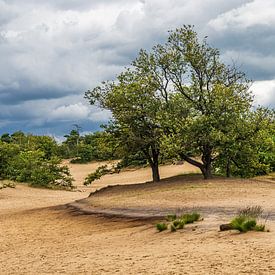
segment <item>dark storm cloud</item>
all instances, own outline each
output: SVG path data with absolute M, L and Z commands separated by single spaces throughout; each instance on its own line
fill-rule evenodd
M 185 24 L 194 24 L 200 36 L 208 35 L 211 45 L 220 48 L 224 60 L 229 61 L 234 58 L 253 80 L 271 80 L 267 82 L 262 82 L 255 86 L 258 101 L 265 104 L 271 104 L 275 89 L 273 83 L 274 76 L 273 67 L 275 55 L 274 38 L 275 34 L 273 17 L 269 15 L 275 7 L 272 0 L 267 0 L 263 6 L 259 0 L 234 0 L 230 1 L 212 0 L 143 0 L 92 1 L 84 0 L 24 0 L 0 0 L 0 110 L 0 129 L 5 130 L 9 129 L 13 130 L 20 126 L 35 132 L 52 131 L 56 134 L 58 127 L 64 129 L 74 123 L 94 127 L 109 117 L 108 113 L 104 113 L 88 106 L 83 97 L 85 91 L 97 85 L 103 80 L 112 79 L 135 58 L 140 48 L 150 49 L 155 44 L 164 42 L 167 36 L 167 31 Z M 265 97 L 258 92 L 266 89 Z M 256 12 L 257 16 L 251 19 L 251 14 Z

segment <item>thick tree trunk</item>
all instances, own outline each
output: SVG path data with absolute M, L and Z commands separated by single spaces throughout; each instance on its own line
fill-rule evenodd
M 212 167 L 211 162 L 210 164 L 204 165 L 203 164 L 203 168 L 200 168 L 204 177 L 204 179 L 208 179 L 213 177 L 212 173 L 212 169 L 211 165 Z
M 203 163 L 202 163 L 187 156 L 183 154 L 181 156 L 182 160 L 183 159 L 189 163 L 199 168 L 201 171 L 204 177 L 204 179 L 208 179 L 213 177 L 212 172 L 212 160 L 211 158 L 207 158 L 203 157 Z
M 151 168 L 152 170 L 153 182 L 158 182 L 160 181 L 159 168 L 157 163 L 156 165 L 152 165 Z

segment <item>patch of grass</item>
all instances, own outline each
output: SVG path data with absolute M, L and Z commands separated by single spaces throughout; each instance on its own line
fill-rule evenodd
M 172 223 L 170 226 L 170 230 L 171 232 L 175 232 L 177 230 L 175 225 Z
M 166 220 L 169 221 L 173 221 L 177 219 L 177 215 L 175 214 L 169 214 L 168 216 L 167 214 Z
M 244 233 L 250 231 L 265 231 L 265 225 L 263 224 L 257 224 L 257 219 L 262 215 L 263 211 L 262 207 L 260 206 L 251 206 L 245 208 L 238 211 L 238 215 L 229 223 L 232 227 L 232 228 Z
M 264 232 L 265 230 L 265 225 L 263 224 L 258 225 L 256 224 L 254 228 L 255 232 L 256 231 Z M 269 230 L 266 231 L 269 232 Z
M 195 212 L 194 212 L 190 214 L 183 214 L 181 217 L 181 219 L 185 220 L 185 223 L 188 224 L 192 223 L 199 220 L 201 216 L 200 215 L 199 213 Z
M 156 225 L 157 228 L 160 232 L 167 229 L 169 225 L 171 233 L 172 232 L 174 232 L 179 229 L 183 229 L 185 225 L 185 224 L 189 224 L 199 220 L 201 217 L 201 215 L 199 213 L 195 212 L 191 213 L 187 213 L 179 215 L 173 214 L 168 215 L 165 219 L 169 222 L 167 223 L 160 223 Z
M 157 225 L 156 223 L 156 227 L 159 232 L 161 232 L 165 230 L 167 230 L 168 227 L 166 223 L 158 223 Z

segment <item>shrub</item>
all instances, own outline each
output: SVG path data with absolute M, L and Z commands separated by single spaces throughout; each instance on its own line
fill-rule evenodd
M 254 228 L 255 231 L 261 231 L 261 232 L 265 231 L 265 225 L 264 224 L 258 225 L 256 224 Z M 269 232 L 269 230 L 266 231 Z
M 170 230 L 171 232 L 175 232 L 177 230 L 175 225 L 172 223 L 170 226 Z
M 177 219 L 175 220 L 174 220 L 172 224 L 173 224 L 176 229 L 183 229 L 186 223 L 187 222 L 183 219 Z
M 56 157 L 52 157 L 49 159 L 45 159 L 45 153 L 39 150 L 34 151 L 21 151 L 18 156 L 10 161 L 8 169 L 8 178 L 20 182 L 26 182 L 33 186 L 49 188 L 60 189 L 73 189 L 73 185 L 72 183 L 73 179 L 70 174 L 68 166 L 62 166 L 60 159 Z

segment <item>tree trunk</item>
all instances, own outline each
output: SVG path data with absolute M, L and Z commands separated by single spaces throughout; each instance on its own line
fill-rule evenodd
M 204 179 L 208 179 L 213 177 L 212 172 L 212 159 L 211 154 L 212 156 L 212 151 L 210 147 L 205 146 L 203 152 L 202 159 L 203 165 L 203 169 L 201 169 L 202 173 L 203 173 Z
M 212 172 L 211 162 L 210 164 L 204 165 L 203 164 L 203 168 L 200 168 L 204 177 L 204 179 L 208 179 L 213 177 Z
M 210 151 L 205 155 L 203 155 L 202 159 L 203 163 L 200 162 L 189 157 L 184 154 L 181 154 L 180 157 L 189 163 L 199 168 L 201 171 L 204 177 L 204 179 L 208 179 L 213 177 L 212 172 L 212 164 L 211 151 Z
M 159 166 L 158 157 L 159 159 L 159 150 L 154 148 L 155 147 L 151 147 L 151 155 L 149 150 L 149 148 L 147 152 L 146 150 L 146 155 L 149 163 L 152 170 L 153 183 L 154 182 L 158 182 L 160 181 Z
M 159 169 L 158 164 L 156 165 L 151 166 L 153 179 L 153 182 L 159 182 L 160 180 Z

